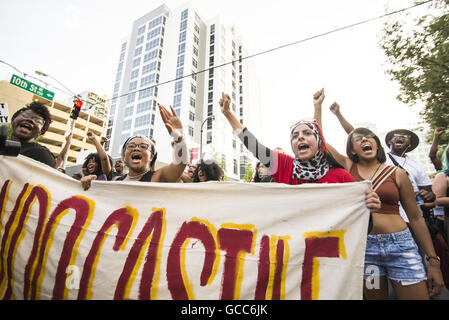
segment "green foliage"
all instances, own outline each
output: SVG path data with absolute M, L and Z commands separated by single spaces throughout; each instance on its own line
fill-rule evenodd
M 244 181 L 247 182 L 251 182 L 252 179 L 254 175 L 255 171 L 255 169 L 252 169 L 252 167 L 250 163 L 249 162 L 246 166 L 245 174 L 243 178 Z
M 420 17 L 412 18 L 408 13 L 402 20 L 390 21 L 385 24 L 380 45 L 387 57 L 387 68 L 386 72 L 391 78 L 399 83 L 400 89 L 397 99 L 411 106 L 419 102 L 424 103 L 424 108 L 420 113 L 421 118 L 433 129 L 439 127 L 449 128 L 449 120 L 449 0 L 434 0 L 426 9 L 426 14 Z M 447 144 L 449 140 L 449 131 L 440 137 L 440 144 Z M 430 130 L 429 142 L 433 137 L 433 130 Z M 419 10 L 424 9 L 420 6 Z

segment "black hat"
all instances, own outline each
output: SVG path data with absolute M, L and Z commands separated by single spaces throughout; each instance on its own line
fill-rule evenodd
M 385 142 L 389 148 L 390 146 L 390 141 L 394 134 L 403 134 L 408 135 L 412 138 L 409 139 L 411 140 L 410 145 L 405 152 L 409 152 L 413 150 L 417 147 L 419 143 L 419 139 L 417 135 L 413 132 L 409 130 L 405 129 L 396 129 L 387 133 L 385 137 Z

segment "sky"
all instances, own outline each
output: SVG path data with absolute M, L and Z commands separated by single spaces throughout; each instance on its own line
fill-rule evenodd
M 387 20 L 382 19 L 300 43 L 252 58 L 260 79 L 263 135 L 261 142 L 272 148 L 280 146 L 290 153 L 289 126 L 294 120 L 313 117 L 312 95 L 319 89 L 324 88 L 326 97 L 323 106 L 323 128 L 326 139 L 343 153 L 345 134 L 328 108 L 334 101 L 338 102 L 344 115 L 351 123 L 370 122 L 376 123 L 378 134 L 419 121 L 418 113 L 420 106 L 410 107 L 398 101 L 399 86 L 385 74 L 386 59 L 379 45 L 383 23 Z M 0 0 L 0 59 L 24 72 L 61 88 L 53 79 L 40 77 L 33 72 L 39 70 L 50 75 L 72 91 L 77 93 L 87 90 L 111 96 L 121 40 L 130 34 L 133 21 L 164 3 L 171 9 L 183 4 L 185 0 L 150 1 L 136 0 L 121 1 L 117 0 Z M 294 0 L 225 0 L 192 0 L 199 14 L 204 21 L 219 14 L 227 25 L 234 25 L 239 29 L 250 55 L 317 35 L 413 5 L 414 0 L 316 0 L 312 1 Z M 0 80 L 10 80 L 15 70 L 0 62 Z M 66 101 L 68 96 L 50 88 L 56 93 L 55 100 Z M 419 16 L 424 10 L 423 6 L 409 10 L 410 14 Z M 159 101 L 164 105 L 170 102 Z

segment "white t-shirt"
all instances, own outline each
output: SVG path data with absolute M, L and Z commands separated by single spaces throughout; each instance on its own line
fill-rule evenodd
M 415 193 L 419 191 L 418 187 L 423 186 L 431 186 L 432 182 L 429 177 L 426 173 L 424 167 L 420 164 L 411 158 L 407 156 L 401 157 L 388 153 L 386 158 L 387 158 L 386 164 L 391 165 L 395 165 L 390 158 L 390 154 L 403 169 L 407 171 Z M 400 215 L 406 222 L 410 222 L 401 204 L 399 208 L 400 210 Z

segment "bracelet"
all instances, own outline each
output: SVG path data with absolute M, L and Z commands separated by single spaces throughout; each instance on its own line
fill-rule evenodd
M 434 259 L 440 262 L 440 257 L 438 256 L 426 256 L 426 260 L 429 262 L 430 259 Z

